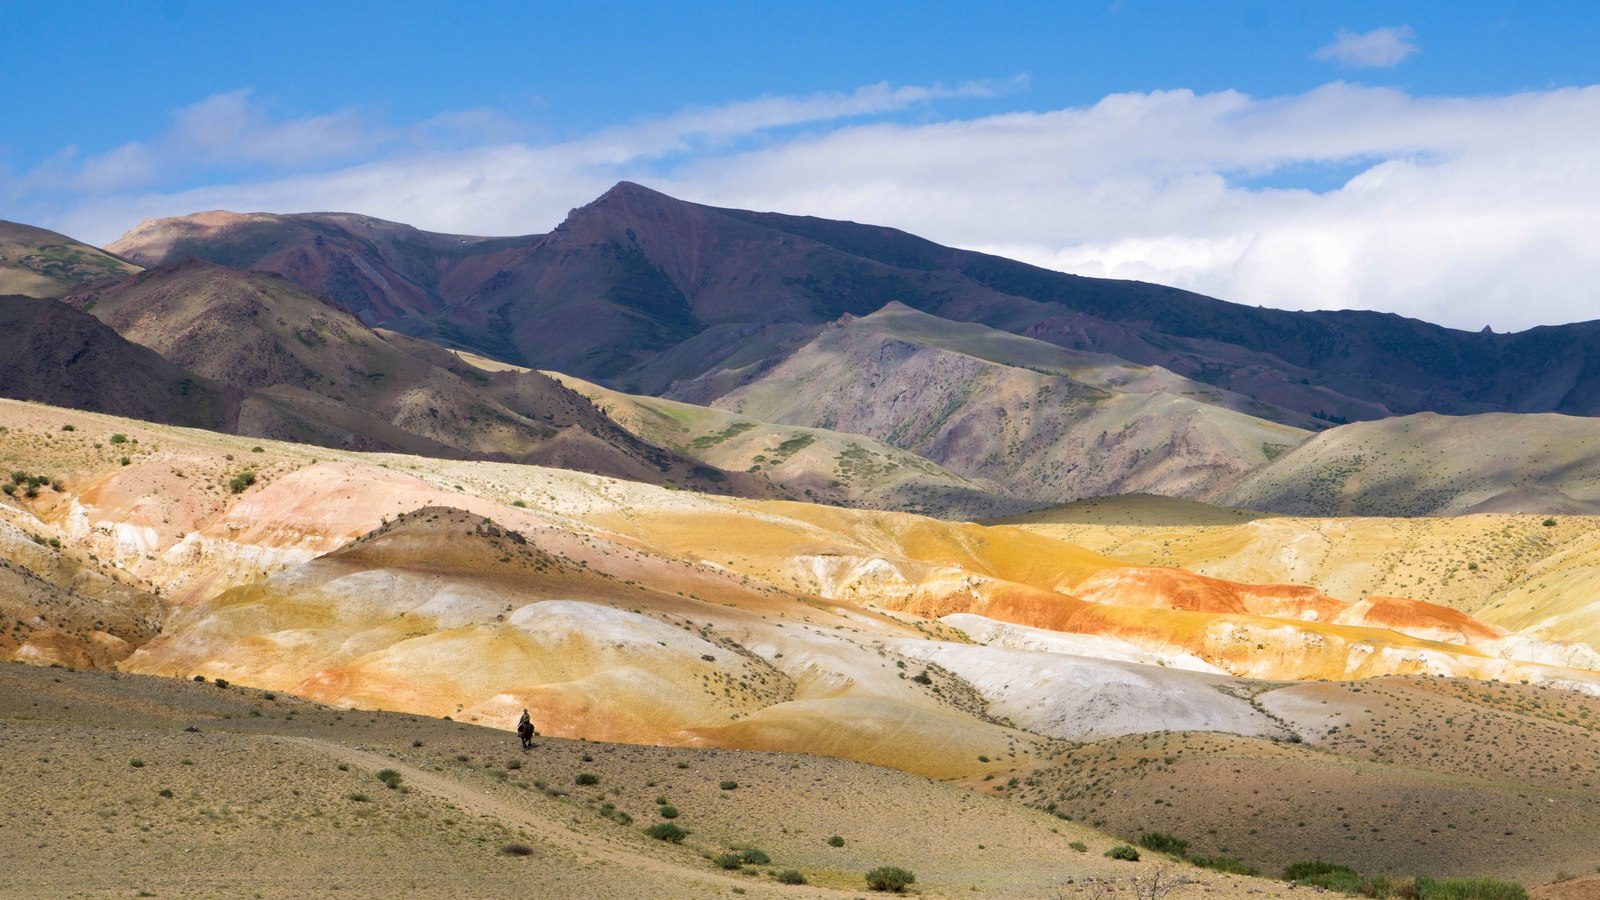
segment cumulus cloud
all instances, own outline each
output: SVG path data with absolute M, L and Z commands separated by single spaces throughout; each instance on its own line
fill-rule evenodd
M 1202 94 L 1181 90 L 1112 95 L 1085 107 L 962 118 L 935 115 L 939 100 L 1005 91 L 1009 84 L 935 88 L 878 86 L 806 98 L 759 98 L 549 143 L 503 140 L 473 147 L 418 149 L 413 142 L 386 143 L 367 161 L 184 189 L 76 194 L 42 224 L 104 243 L 143 217 L 215 208 L 275 211 L 349 209 L 442 231 L 485 234 L 542 232 L 622 178 L 698 202 L 888 224 L 948 244 L 993 252 L 1066 271 L 1171 284 L 1239 302 L 1294 309 L 1362 308 L 1392 311 L 1462 328 L 1510 329 L 1595 317 L 1600 267 L 1600 174 L 1591 151 L 1600 141 L 1600 86 L 1490 97 L 1416 97 L 1397 90 L 1335 83 L 1295 96 L 1258 98 L 1231 91 Z M 892 112 L 929 106 L 908 122 Z M 88 168 L 69 159 L 58 163 L 82 175 Z
M 1409 26 L 1377 28 L 1365 33 L 1356 33 L 1341 28 L 1333 42 L 1317 50 L 1313 55 L 1315 59 L 1331 61 L 1355 68 L 1384 68 L 1393 67 L 1419 50 L 1413 39 L 1415 34 Z

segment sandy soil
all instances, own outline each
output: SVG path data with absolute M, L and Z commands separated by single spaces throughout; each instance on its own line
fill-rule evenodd
M 646 747 L 542 738 L 526 753 L 503 731 L 418 716 L 325 708 L 278 694 L 216 684 L 0 664 L 0 781 L 9 811 L 0 821 L 3 896 L 292 896 L 323 895 L 486 896 L 516 889 L 540 897 L 850 897 L 864 895 L 863 871 L 885 863 L 913 870 L 921 896 L 1132 896 L 1133 878 L 1146 878 L 1161 862 L 1119 863 L 1102 857 L 1112 839 L 1018 804 L 878 767 L 804 755 Z M 1176 896 L 1286 894 L 1286 886 L 1193 870 Z M 652 840 L 640 829 L 662 820 L 658 798 L 675 807 L 688 836 L 681 846 Z M 717 868 L 708 857 L 742 847 L 759 847 L 772 862 L 731 872 Z M 809 886 L 779 885 L 771 873 L 792 868 L 805 874 Z M 398 789 L 389 789 L 376 776 L 385 768 L 400 773 Z M 527 857 L 503 852 L 511 843 L 530 847 Z

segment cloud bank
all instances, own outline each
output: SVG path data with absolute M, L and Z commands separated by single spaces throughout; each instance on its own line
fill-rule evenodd
M 1111 95 L 1090 106 L 961 118 L 938 113 L 957 98 L 966 106 L 1022 85 L 1003 82 L 945 87 L 875 85 L 844 93 L 758 98 L 560 140 L 483 139 L 502 132 L 467 114 L 409 128 L 383 128 L 349 111 L 297 120 L 275 120 L 244 92 L 216 96 L 183 111 L 163 133 L 94 159 L 62 158 L 0 185 L 0 199 L 35 222 L 102 244 L 143 218 L 217 208 L 254 211 L 352 210 L 442 231 L 496 235 L 545 231 L 619 179 L 639 181 L 690 201 L 890 224 L 945 244 L 988 251 L 1071 272 L 1167 283 L 1242 303 L 1296 309 L 1358 308 L 1390 311 L 1460 328 L 1508 330 L 1600 317 L 1600 171 L 1591 148 L 1600 145 L 1600 86 L 1482 97 L 1417 97 L 1396 90 L 1335 83 L 1299 95 L 1259 98 L 1229 91 L 1199 95 L 1185 90 Z M 210 167 L 203 187 L 173 187 L 184 166 Z

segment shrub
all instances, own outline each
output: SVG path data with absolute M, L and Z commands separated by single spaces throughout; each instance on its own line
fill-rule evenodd
M 257 476 L 255 472 L 251 470 L 246 470 L 237 474 L 230 479 L 229 486 L 230 491 L 235 494 L 241 493 L 256 482 Z
M 255 453 L 264 453 L 264 448 L 260 445 L 252 447 L 250 452 Z
M 1257 868 L 1249 866 L 1235 859 L 1220 856 L 1214 857 L 1196 857 L 1188 857 L 1189 862 L 1196 866 L 1227 873 L 1251 876 L 1259 876 L 1260 872 Z
M 60 430 L 66 432 L 76 431 L 75 425 L 69 423 L 62 425 Z
M 731 780 L 725 780 L 720 782 L 720 786 L 721 790 L 728 791 L 734 790 L 738 788 L 738 782 Z
M 1080 853 L 1085 852 L 1089 849 L 1083 841 L 1072 841 L 1068 846 L 1072 849 Z
M 674 819 L 679 816 L 679 812 L 677 808 L 669 804 L 662 804 L 659 808 L 659 813 L 662 818 L 667 819 Z
M 803 874 L 794 869 L 788 869 L 778 872 L 774 877 L 780 883 L 788 885 L 805 885 L 807 881 Z
M 1542 523 L 1543 527 L 1554 527 L 1557 523 L 1554 518 L 1545 518 Z
M 584 772 L 577 775 L 575 779 L 575 784 L 586 786 L 590 786 L 598 784 L 599 778 L 597 774 Z
M 109 437 L 109 442 L 113 445 L 127 443 L 127 438 L 125 434 L 121 433 L 114 433 Z
M 227 688 L 230 683 L 228 680 L 219 677 L 213 680 L 214 685 L 220 688 Z
M 906 887 L 915 882 L 915 877 L 912 872 L 895 866 L 881 866 L 871 870 L 864 875 L 868 888 L 875 891 L 887 891 L 897 893 L 903 892 Z
M 826 840 L 828 844 L 833 847 L 843 847 L 845 844 L 845 839 L 838 835 L 833 835 Z
M 1346 893 L 1355 893 L 1361 885 L 1361 880 L 1355 871 L 1349 867 L 1320 861 L 1311 861 L 1292 864 L 1284 869 L 1283 880 L 1298 882 Z
M 932 679 L 926 670 L 924 670 L 910 679 L 918 684 L 928 685 L 932 683 Z
M 141 768 L 145 766 L 145 762 L 141 759 L 137 758 L 130 759 L 130 766 L 134 768 Z
M 171 798 L 174 796 L 174 792 L 168 788 L 159 790 L 158 795 L 164 798 Z
M 502 854 L 510 856 L 530 856 L 533 852 L 533 848 L 526 844 L 513 842 L 506 845 L 502 848 Z
M 713 859 L 714 864 L 721 868 L 730 870 L 740 868 L 743 864 L 743 860 L 740 854 L 730 852 L 721 854 Z
M 124 466 L 128 466 L 131 462 L 131 458 L 125 455 L 119 458 L 120 465 Z
M 755 865 L 765 865 L 771 862 L 769 855 L 757 848 L 744 848 L 740 853 L 741 860 L 744 864 Z
M 689 832 L 670 822 L 656 823 L 644 830 L 647 835 L 654 838 L 672 843 L 681 843 Z
M 1488 878 L 1449 878 L 1438 880 L 1418 876 L 1415 883 L 1417 895 L 1421 900 L 1526 900 L 1528 894 L 1520 884 Z
M 517 508 L 526 508 L 527 504 L 522 500 L 518 499 L 513 501 L 511 505 Z
M 1189 847 L 1189 843 L 1172 835 L 1160 832 L 1150 832 L 1140 835 L 1138 842 L 1139 846 L 1152 851 L 1166 853 L 1180 857 L 1185 856 Z
M 370 797 L 364 793 L 360 792 L 354 792 L 348 795 L 347 794 L 349 800 L 356 802 L 370 802 Z
M 1136 849 L 1129 845 L 1124 844 L 1113 847 L 1104 854 L 1105 857 L 1116 860 L 1137 861 L 1140 859 L 1140 853 Z
M 383 769 L 377 773 L 376 777 L 390 789 L 397 789 L 402 780 L 402 776 L 400 772 L 392 769 Z

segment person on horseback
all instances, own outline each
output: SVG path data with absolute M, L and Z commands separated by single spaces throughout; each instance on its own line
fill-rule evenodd
M 523 749 L 529 749 L 532 745 L 532 738 L 536 733 L 531 721 L 529 711 L 525 708 L 522 713 L 517 725 L 517 732 L 522 742 Z

